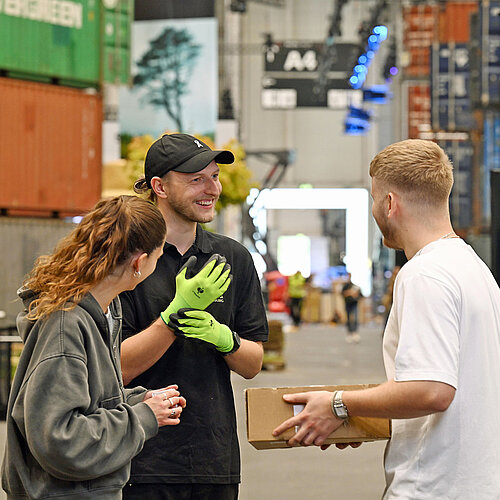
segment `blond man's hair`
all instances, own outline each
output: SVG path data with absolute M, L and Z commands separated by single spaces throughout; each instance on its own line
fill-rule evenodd
M 453 168 L 450 160 L 442 148 L 432 141 L 416 139 L 409 139 L 389 145 L 374 157 L 370 164 L 370 176 L 382 182 L 390 188 L 401 190 L 410 201 L 430 205 L 438 205 L 447 202 L 453 185 Z

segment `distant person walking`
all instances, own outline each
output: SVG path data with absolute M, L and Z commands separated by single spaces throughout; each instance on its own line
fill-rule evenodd
M 393 297 L 393 293 L 395 280 L 401 268 L 400 266 L 395 266 L 387 283 L 386 291 L 382 298 L 381 302 L 385 309 L 384 314 L 384 330 L 387 323 L 392 305 Z
M 301 316 L 303 300 L 306 294 L 306 279 L 299 270 L 288 278 L 288 293 L 290 308 L 290 314 L 294 326 L 297 327 L 301 324 Z
M 347 334 L 346 341 L 349 343 L 354 342 L 358 343 L 360 341 L 360 337 L 357 332 L 358 326 L 358 304 L 362 296 L 360 287 L 354 284 L 351 280 L 351 273 L 348 273 L 348 278 L 342 289 L 342 295 L 344 299 L 347 318 Z

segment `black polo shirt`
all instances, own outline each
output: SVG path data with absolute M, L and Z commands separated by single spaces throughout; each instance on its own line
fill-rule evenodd
M 162 427 L 157 436 L 147 441 L 142 451 L 132 462 L 131 483 L 236 483 L 240 481 L 240 458 L 233 396 L 229 369 L 223 357 L 212 344 L 200 340 L 177 338 L 168 350 L 154 365 L 131 382 L 130 387 L 139 385 L 152 389 L 177 384 L 181 393 L 188 400 L 179 425 Z M 268 325 L 259 280 L 250 254 L 244 246 L 228 237 L 205 231 L 198 225 L 195 243 L 182 257 L 174 246 L 166 243 L 163 256 L 159 260 L 155 272 L 133 290 L 120 295 L 123 312 L 123 339 L 127 338 L 147 328 L 169 304 L 175 295 L 175 275 L 192 254 L 197 257 L 195 272 L 199 271 L 214 252 L 223 255 L 231 265 L 233 278 L 228 290 L 207 309 L 216 319 L 238 333 L 242 338 L 253 341 L 266 341 L 268 337 Z

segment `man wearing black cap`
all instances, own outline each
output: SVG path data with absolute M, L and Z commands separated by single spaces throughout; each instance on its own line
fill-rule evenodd
M 252 378 L 261 370 L 263 354 L 262 342 L 267 340 L 268 328 L 259 281 L 249 252 L 239 243 L 227 237 L 203 230 L 200 224 L 210 222 L 215 216 L 215 205 L 221 192 L 218 163 L 229 164 L 235 160 L 231 151 L 213 151 L 199 139 L 187 134 L 170 134 L 158 139 L 147 152 L 145 163 L 145 178 L 136 182 L 136 190 L 143 191 L 151 190 L 150 197 L 155 200 L 167 223 L 167 235 L 163 255 L 158 262 L 156 271 L 133 291 L 122 294 L 123 320 L 122 369 L 125 384 L 161 387 L 176 382 L 187 401 L 182 424 L 173 432 L 161 430 L 156 438 L 149 441 L 133 462 L 130 481 L 123 491 L 124 498 L 233 500 L 237 498 L 240 479 L 240 462 L 235 413 L 230 374 L 231 369 L 245 378 Z M 199 271 L 213 253 L 223 255 L 231 266 L 232 282 L 226 292 L 202 312 L 189 312 L 192 327 L 184 328 L 182 314 L 161 314 L 172 301 L 176 291 L 176 274 L 192 255 L 197 258 L 193 272 Z

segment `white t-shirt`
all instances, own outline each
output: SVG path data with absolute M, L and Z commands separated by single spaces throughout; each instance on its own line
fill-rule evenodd
M 385 465 L 387 486 L 384 499 L 471 500 L 500 499 L 500 290 L 488 268 L 464 241 L 454 238 L 438 240 L 427 245 L 403 266 L 396 279 L 394 289 L 394 301 L 384 335 L 384 360 L 387 378 L 402 381 L 426 380 L 444 382 L 456 388 L 454 400 L 445 412 L 414 419 L 393 419 L 392 437 L 386 450 Z

